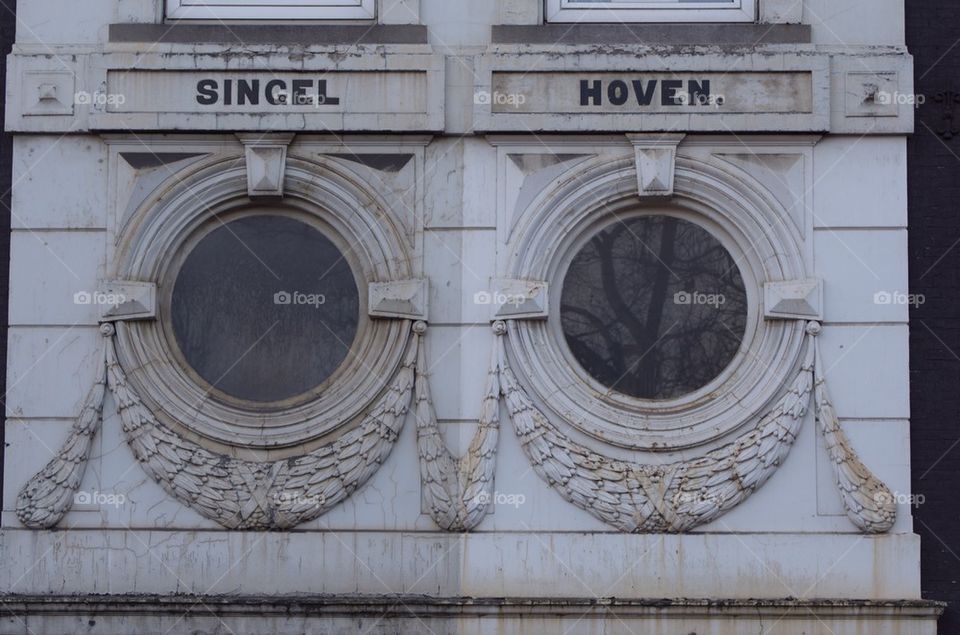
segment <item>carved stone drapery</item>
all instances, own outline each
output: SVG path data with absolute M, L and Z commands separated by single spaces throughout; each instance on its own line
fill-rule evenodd
M 16 506 L 17 517 L 25 526 L 38 529 L 54 527 L 71 508 L 84 474 L 93 440 L 101 424 L 103 403 L 106 390 L 106 359 L 100 365 L 94 385 L 86 397 L 80 413 L 73 424 L 69 435 L 56 456 L 49 461 L 47 465 L 24 485 L 18 495 Z M 113 334 L 113 326 L 105 323 L 101 328 L 101 333 L 108 337 Z M 104 348 L 104 359 L 107 353 Z
M 274 461 L 246 461 L 208 450 L 167 427 L 147 408 L 129 383 L 116 355 L 114 325 L 106 324 L 100 328 L 105 338 L 105 359 L 99 378 L 71 434 L 58 456 L 25 486 L 18 499 L 18 516 L 25 525 L 35 528 L 52 528 L 62 519 L 72 504 L 72 497 L 82 479 L 92 439 L 100 425 L 105 382 L 114 397 L 128 444 L 144 469 L 170 495 L 202 515 L 229 529 L 266 530 L 288 529 L 318 517 L 362 486 L 383 464 L 397 440 L 411 402 L 417 356 L 423 332 L 422 323 L 417 323 L 401 363 L 385 392 L 370 405 L 360 424 L 334 441 L 303 455 Z
M 842 428 L 830 400 L 821 364 L 821 356 L 818 349 L 816 354 L 815 381 L 814 391 L 817 421 L 824 438 L 838 488 L 848 517 L 856 526 L 866 533 L 882 533 L 888 531 L 895 523 L 897 511 L 895 498 L 887 486 L 874 476 L 858 457 Z
M 889 489 L 864 467 L 844 435 L 827 396 L 815 340 L 821 329 L 819 322 L 809 322 L 803 360 L 799 372 L 772 407 L 747 434 L 699 458 L 667 464 L 644 465 L 615 460 L 583 446 L 566 436 L 538 409 L 518 381 L 506 359 L 502 362 L 502 389 L 511 418 L 523 448 L 537 474 L 568 501 L 622 531 L 681 533 L 714 520 L 745 500 L 771 477 L 791 450 L 814 392 L 817 416 L 835 467 L 838 485 L 849 519 L 866 534 L 890 531 L 896 519 L 896 502 Z
M 503 357 L 502 337 L 505 333 L 504 322 L 498 322 L 494 329 L 498 337 L 492 357 L 477 430 L 466 454 L 458 459 L 453 457 L 440 433 L 433 405 L 430 397 L 424 350 L 420 348 L 416 379 L 416 412 L 419 460 L 423 495 L 430 517 L 443 529 L 449 531 L 468 531 L 474 528 L 483 520 L 493 499 L 493 486 L 497 447 L 499 435 L 500 375 Z
M 287 529 L 320 516 L 364 484 L 386 460 L 401 431 L 411 400 L 415 401 L 422 487 L 431 517 L 445 531 L 470 531 L 482 521 L 491 502 L 499 428 L 499 410 L 502 397 L 523 449 L 537 474 L 568 501 L 621 531 L 681 533 L 710 522 L 741 503 L 768 480 L 785 459 L 796 438 L 812 397 L 848 517 L 865 534 L 890 531 L 896 519 L 896 499 L 859 459 L 840 426 L 827 392 L 816 338 L 822 328 L 818 322 L 809 322 L 803 359 L 798 373 L 758 424 L 737 439 L 696 459 L 647 466 L 614 459 L 581 445 L 563 433 L 531 400 L 510 366 L 503 341 L 508 330 L 504 322 L 494 323 L 496 337 L 478 429 L 466 454 L 456 460 L 443 443 L 430 397 L 423 342 L 426 324 L 416 322 L 402 361 L 386 391 L 370 406 L 361 423 L 335 441 L 303 455 L 276 461 L 245 461 L 205 449 L 161 423 L 130 386 L 116 356 L 114 325 L 103 324 L 104 360 L 95 383 L 60 453 L 22 488 L 17 500 L 17 517 L 29 528 L 53 528 L 70 508 L 84 472 L 93 438 L 101 423 L 105 389 L 113 393 L 128 444 L 146 472 L 174 498 L 225 527 L 250 530 Z

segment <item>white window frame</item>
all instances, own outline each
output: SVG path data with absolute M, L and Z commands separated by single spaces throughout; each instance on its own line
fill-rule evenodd
M 635 22 L 756 22 L 758 0 L 730 0 L 728 5 L 718 7 L 716 2 L 680 2 L 668 0 L 645 0 L 602 2 L 586 2 L 579 0 L 546 0 L 546 18 L 548 22 L 606 22 L 610 23 Z
M 226 20 L 240 19 L 261 20 L 280 20 L 303 19 L 328 20 L 373 20 L 376 16 L 376 0 L 281 0 L 274 2 L 267 0 L 166 0 L 166 18 L 171 19 Z

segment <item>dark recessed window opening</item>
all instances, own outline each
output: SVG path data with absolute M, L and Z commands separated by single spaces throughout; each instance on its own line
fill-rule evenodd
M 678 218 L 660 215 L 639 217 L 613 224 L 594 235 L 573 258 L 563 282 L 561 301 L 561 321 L 565 339 L 574 357 L 593 378 L 612 390 L 642 399 L 673 399 L 693 392 L 713 381 L 730 364 L 740 348 L 747 322 L 748 308 L 744 283 L 734 258 L 717 239 L 700 226 Z
M 170 305 L 173 332 L 186 362 L 212 387 L 238 399 L 260 402 L 276 402 L 300 395 L 322 384 L 346 359 L 357 331 L 359 319 L 359 295 L 352 269 L 338 247 L 318 230 L 302 222 L 283 216 L 258 215 L 245 217 L 217 227 L 201 239 L 185 259 L 176 278 Z

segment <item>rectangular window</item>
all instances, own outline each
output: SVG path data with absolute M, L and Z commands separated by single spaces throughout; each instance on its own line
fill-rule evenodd
M 755 22 L 757 0 L 546 0 L 546 15 L 548 21 L 557 22 L 728 22 Z
M 175 19 L 229 20 L 234 19 L 271 20 L 309 19 L 324 20 L 334 19 L 355 20 L 366 20 L 375 18 L 375 0 L 166 0 L 167 17 Z

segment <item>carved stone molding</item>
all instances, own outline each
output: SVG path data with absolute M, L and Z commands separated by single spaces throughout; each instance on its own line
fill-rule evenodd
M 681 533 L 716 519 L 742 502 L 763 485 L 784 462 L 799 432 L 813 395 L 816 391 L 817 415 L 837 470 L 838 483 L 847 513 L 854 524 L 866 533 L 888 532 L 896 518 L 895 500 L 887 487 L 875 478 L 854 453 L 831 410 L 820 368 L 815 338 L 822 330 L 818 322 L 809 322 L 803 360 L 798 373 L 767 412 L 758 421 L 755 427 L 730 443 L 691 460 L 657 464 L 637 464 L 614 459 L 583 446 L 564 434 L 531 400 L 504 357 L 501 373 L 502 390 L 513 425 L 535 472 L 569 502 L 622 531 Z
M 512 420 L 524 450 L 536 472 L 568 501 L 618 529 L 630 532 L 683 532 L 713 520 L 742 502 L 769 479 L 785 458 L 796 437 L 809 403 L 813 385 L 814 344 L 807 342 L 803 362 L 798 373 L 779 399 L 751 430 L 733 442 L 690 461 L 649 465 L 635 464 L 610 458 L 579 444 L 564 434 L 534 404 L 505 361 L 503 371 L 503 391 Z
M 848 518 L 865 533 L 875 534 L 889 531 L 896 521 L 897 502 L 890 489 L 872 474 L 870 470 L 863 464 L 854 450 L 842 428 L 830 400 L 821 364 L 818 344 L 815 373 L 816 378 L 814 392 L 817 418 L 831 462 L 837 486 Z
M 499 429 L 500 370 L 503 357 L 502 337 L 506 330 L 503 322 L 498 322 L 493 326 L 497 337 L 492 357 L 477 430 L 465 455 L 456 459 L 447 447 L 439 430 L 429 390 L 429 382 L 426 372 L 425 354 L 421 346 L 418 359 L 415 392 L 418 448 L 423 496 L 432 519 L 444 530 L 463 532 L 475 528 L 484 518 L 492 501 Z
M 93 439 L 100 427 L 102 420 L 102 411 L 106 387 L 106 364 L 105 359 L 100 366 L 94 385 L 88 394 L 80 412 L 72 427 L 69 435 L 56 456 L 39 472 L 22 487 L 16 502 L 16 515 L 25 526 L 36 529 L 44 529 L 54 527 L 70 509 L 85 472 Z M 106 324 L 101 327 L 101 333 L 106 337 L 112 337 L 113 325 Z
M 191 165 L 159 184 L 117 231 L 117 251 L 109 260 L 111 278 L 146 281 L 157 284 L 157 319 L 131 323 L 117 334 L 117 355 L 142 401 L 165 426 L 220 453 L 236 447 L 293 454 L 361 416 L 371 395 L 382 392 L 403 355 L 406 338 L 401 319 L 370 318 L 368 285 L 415 279 L 415 257 L 400 220 L 400 211 L 369 181 L 333 159 L 299 157 L 292 151 L 286 162 L 283 199 L 262 205 L 252 202 L 247 193 L 247 171 L 237 154 L 222 154 Z M 244 215 L 260 213 L 281 214 L 313 226 L 336 244 L 349 263 L 361 296 L 360 317 L 352 350 L 330 384 L 272 412 L 269 426 L 263 426 L 263 411 L 209 397 L 208 388 L 195 380 L 181 360 L 166 314 L 170 312 L 173 284 L 182 258 L 207 230 Z M 415 308 L 425 314 L 423 298 Z
M 101 332 L 106 336 L 104 361 L 99 377 L 68 440 L 56 458 L 24 487 L 18 499 L 18 517 L 27 527 L 48 528 L 55 526 L 70 508 L 85 469 L 91 441 L 99 426 L 105 382 L 114 398 L 128 444 L 145 471 L 173 498 L 226 528 L 249 530 L 282 530 L 315 519 L 356 491 L 376 472 L 389 455 L 397 439 L 410 406 L 414 385 L 415 366 L 424 328 L 420 322 L 408 342 L 402 364 L 394 372 L 387 390 L 370 404 L 360 424 L 329 443 L 303 455 L 272 461 L 248 461 L 213 452 L 182 436 L 158 420 L 129 383 L 116 355 L 114 325 L 105 324 Z
M 782 465 L 799 432 L 812 396 L 848 518 L 864 533 L 889 532 L 896 519 L 896 501 L 890 490 L 862 463 L 843 432 L 827 394 L 816 338 L 822 330 L 818 322 L 808 322 L 804 356 L 797 374 L 755 426 L 735 440 L 698 458 L 670 463 L 638 464 L 612 458 L 583 446 L 563 433 L 534 403 L 510 367 L 503 340 L 508 330 L 503 321 L 494 323 L 496 339 L 477 433 L 464 457 L 454 458 L 443 442 L 431 401 L 422 339 L 427 325 L 416 321 L 401 365 L 395 372 L 387 390 L 372 403 L 360 424 L 334 441 L 300 456 L 273 461 L 246 461 L 211 451 L 169 429 L 152 414 L 129 384 L 116 355 L 114 324 L 103 324 L 104 363 L 70 435 L 56 457 L 22 488 L 17 500 L 17 516 L 26 527 L 54 528 L 69 510 L 83 476 L 93 438 L 101 421 L 105 387 L 110 387 L 128 444 L 147 473 L 175 499 L 229 529 L 283 530 L 318 517 L 362 486 L 387 459 L 398 437 L 411 402 L 415 398 L 421 481 L 431 517 L 445 531 L 468 531 L 480 524 L 491 502 L 499 431 L 499 405 L 502 396 L 522 447 L 536 473 L 568 501 L 622 531 L 681 533 L 710 522 L 746 500 Z
M 748 300 L 748 315 L 741 349 L 726 370 L 702 389 L 676 399 L 657 403 L 638 400 L 608 389 L 583 371 L 570 352 L 557 319 L 519 321 L 508 343 L 515 372 L 544 407 L 594 439 L 630 450 L 674 451 L 722 441 L 723 437 L 756 420 L 790 379 L 789 372 L 799 363 L 804 339 L 802 324 L 787 320 L 764 320 L 763 307 L 764 284 L 771 281 L 802 280 L 808 277 L 804 250 L 791 223 L 784 223 L 782 211 L 772 194 L 733 166 L 679 153 L 671 200 L 650 199 L 640 205 L 636 197 L 636 167 L 633 155 L 601 156 L 577 164 L 576 178 L 558 178 L 544 188 L 522 212 L 508 244 L 503 276 L 514 279 L 544 281 L 551 286 L 549 315 L 559 316 L 563 282 L 569 263 L 585 240 L 610 224 L 647 214 L 667 214 L 701 226 L 719 240 L 738 263 Z

